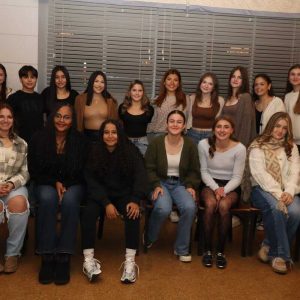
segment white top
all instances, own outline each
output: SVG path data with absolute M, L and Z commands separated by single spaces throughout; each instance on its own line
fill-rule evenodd
M 251 175 L 251 180 L 252 186 L 259 185 L 263 190 L 272 194 L 275 198 L 279 200 L 283 191 L 290 193 L 293 196 L 299 192 L 299 178 L 300 174 L 299 155 L 298 150 L 296 145 L 294 145 L 291 156 L 289 160 L 288 159 L 285 152 L 283 148 L 278 152 L 277 157 L 279 161 L 284 189 L 282 190 L 280 185 L 266 170 L 265 158 L 264 151 L 259 148 L 253 148 L 250 152 L 249 159 L 249 163 Z
M 179 177 L 179 165 L 181 156 L 182 148 L 181 149 L 179 152 L 179 153 L 173 155 L 169 154 L 167 154 L 167 158 L 168 166 L 167 175 L 170 176 L 175 176 Z
M 213 190 L 215 190 L 220 187 L 213 179 L 228 180 L 228 182 L 224 188 L 224 192 L 227 194 L 235 189 L 240 185 L 244 171 L 246 155 L 246 150 L 245 146 L 241 143 L 239 143 L 225 152 L 214 152 L 214 156 L 212 159 L 209 155 L 209 148 L 208 139 L 205 139 L 199 142 L 198 147 L 201 169 L 201 176 L 204 183 Z
M 273 99 L 268 105 L 262 113 L 259 133 L 261 134 L 264 130 L 271 116 L 277 112 L 286 112 L 285 106 L 283 102 L 280 98 L 276 97 L 273 97 Z
M 177 109 L 183 111 L 186 116 L 187 118 L 187 107 L 189 106 L 189 102 L 190 100 L 188 95 L 186 96 L 186 100 L 187 104 L 184 110 L 183 110 L 182 105 L 176 107 L 176 97 L 175 95 L 173 96 L 167 96 L 160 107 L 154 105 L 154 114 L 152 118 L 151 123 L 149 123 L 147 129 L 147 133 L 166 133 L 167 121 L 167 117 L 170 112 Z
M 290 117 L 292 122 L 294 139 L 295 139 L 295 143 L 298 145 L 300 145 L 300 114 L 295 114 L 294 111 L 294 107 L 298 98 L 299 94 L 299 92 L 295 92 L 293 91 L 285 95 L 285 104 L 286 110 Z

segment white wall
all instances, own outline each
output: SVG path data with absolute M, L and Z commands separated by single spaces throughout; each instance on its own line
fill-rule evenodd
M 20 89 L 20 85 L 18 75 L 18 71 L 22 65 L 29 64 L 37 68 L 38 56 L 38 0 L 0 0 L 0 62 L 6 67 L 8 75 L 8 86 L 16 90 Z

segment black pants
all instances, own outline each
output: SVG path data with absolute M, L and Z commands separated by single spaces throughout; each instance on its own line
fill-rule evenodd
M 82 217 L 81 223 L 82 239 L 82 249 L 88 249 L 95 248 L 96 230 L 96 221 L 99 216 L 105 216 L 105 207 L 98 203 L 92 200 L 88 200 L 87 205 L 84 210 Z M 139 243 L 139 227 L 140 217 L 134 220 L 127 217 L 126 206 L 130 201 L 124 201 L 124 199 L 116 199 L 118 200 L 112 201 L 112 203 L 123 217 L 125 225 L 125 244 L 126 248 L 133 249 L 138 249 Z

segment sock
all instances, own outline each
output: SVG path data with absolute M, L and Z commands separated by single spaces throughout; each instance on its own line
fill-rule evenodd
M 126 252 L 125 257 L 126 261 L 135 261 L 136 249 L 132 249 L 126 248 Z
M 94 249 L 92 248 L 90 249 L 84 249 L 83 251 L 84 259 L 85 261 L 90 260 L 92 260 L 94 257 Z

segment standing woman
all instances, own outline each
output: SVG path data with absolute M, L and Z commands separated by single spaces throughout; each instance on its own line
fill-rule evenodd
M 48 117 L 58 104 L 62 105 L 67 104 L 74 105 L 76 96 L 78 95 L 78 92 L 72 89 L 71 88 L 70 76 L 68 71 L 66 67 L 61 65 L 58 65 L 53 68 L 51 75 L 50 82 L 50 86 L 44 89 L 41 94 L 43 98 L 45 107 L 45 111 Z
M 145 156 L 148 178 L 152 192 L 151 200 L 152 200 L 154 207 L 150 217 L 148 234 L 144 235 L 144 240 L 148 249 L 157 240 L 161 226 L 172 210 L 172 204 L 175 203 L 180 213 L 179 222 L 177 228 L 177 235 L 173 253 L 178 256 L 180 261 L 185 262 L 190 262 L 192 258 L 189 252 L 190 236 L 190 232 L 194 219 L 196 208 L 195 201 L 198 188 L 200 181 L 200 168 L 198 155 L 196 145 L 187 137 L 183 136 L 186 120 L 183 111 L 175 110 L 170 112 L 166 119 L 167 125 L 167 134 L 155 138 L 149 145 Z
M 128 91 L 122 104 L 120 104 L 118 112 L 119 112 L 119 118 L 123 121 L 124 129 L 125 133 L 129 138 L 139 149 L 144 156 L 147 149 L 148 143 L 147 136 L 146 132 L 148 123 L 150 123 L 153 116 L 154 110 L 150 103 L 148 98 L 145 92 L 144 84 L 139 80 L 134 80 L 130 85 Z
M 259 74 L 255 76 L 253 86 L 253 99 L 255 104 L 256 124 L 256 130 L 257 134 L 261 134 L 265 128 L 269 120 L 274 113 L 279 112 L 286 112 L 285 107 L 283 101 L 279 98 L 274 96 L 271 78 L 266 74 Z
M 84 93 L 77 96 L 75 102 L 75 109 L 77 117 L 77 127 L 79 131 L 84 133 L 91 141 L 96 141 L 99 137 L 99 129 L 102 123 L 107 119 L 118 119 L 117 106 L 117 102 L 110 94 L 107 90 L 107 82 L 106 75 L 101 71 L 94 71 L 91 75 L 88 82 L 88 85 Z
M 87 205 L 84 211 L 81 224 L 82 234 L 82 245 L 84 257 L 83 272 L 91 282 L 101 273 L 100 262 L 94 258 L 94 254 L 96 230 L 96 223 L 100 212 L 104 210 L 108 219 L 116 219 L 120 214 L 124 220 L 125 230 L 125 242 L 126 246 L 125 261 L 122 265 L 124 267 L 121 279 L 121 283 L 134 283 L 136 280 L 136 270 L 138 268 L 135 262 L 135 257 L 139 244 L 139 226 L 140 218 L 139 203 L 146 195 L 147 186 L 146 173 L 142 156 L 138 149 L 129 141 L 124 132 L 119 121 L 110 119 L 103 122 L 100 129 L 98 143 L 93 142 L 86 169 L 85 174 L 88 192 L 88 198 Z
M 11 273 L 16 272 L 18 265 L 18 258 L 20 257 L 27 226 L 29 211 L 28 194 L 25 185 L 29 178 L 27 167 L 27 146 L 26 142 L 14 133 L 14 117 L 13 112 L 10 106 L 4 103 L 0 103 L 0 145 L 1 165 L 0 200 L 0 223 L 4 222 L 4 210 L 7 217 L 8 229 L 9 234 L 6 242 L 6 249 L 4 269 L 0 263 L 0 272 Z
M 46 128 L 34 135 L 29 147 L 29 169 L 32 180 L 35 182 L 35 192 L 38 204 L 37 219 L 37 253 L 41 255 L 41 265 L 39 273 L 39 282 L 43 284 L 54 282 L 57 284 L 65 284 L 69 282 L 70 278 L 70 257 L 75 251 L 77 231 L 79 217 L 80 203 L 83 196 L 83 169 L 85 157 L 85 138 L 76 129 L 76 122 L 73 108 L 68 104 L 55 108 L 48 121 Z M 57 233 L 57 214 L 59 210 L 61 214 L 60 231 Z
M 169 113 L 175 109 L 183 111 L 186 115 L 187 106 L 189 101 L 189 97 L 182 91 L 182 85 L 181 76 L 179 71 L 175 69 L 170 69 L 166 71 L 161 81 L 159 94 L 154 101 L 154 115 L 152 119 L 151 123 L 149 123 L 147 131 L 150 135 L 150 137 L 154 137 L 166 133 L 166 119 Z
M 228 95 L 224 106 L 222 111 L 222 115 L 228 116 L 234 121 L 235 127 L 235 137 L 242 143 L 246 146 L 251 142 L 256 135 L 255 130 L 255 115 L 253 103 L 251 97 L 249 93 L 249 82 L 247 69 L 241 66 L 236 66 L 238 67 L 233 68 L 230 74 L 228 82 Z
M 212 126 L 216 117 L 220 114 L 224 105 L 224 99 L 219 96 L 219 86 L 217 78 L 215 74 L 210 72 L 207 72 L 201 76 L 196 90 L 196 94 L 190 95 L 190 102 L 188 111 L 187 128 L 187 135 L 192 138 L 197 145 L 200 140 L 207 138 L 211 136 L 212 130 Z
M 7 87 L 7 75 L 6 68 L 3 66 L 5 65 L 0 64 L 0 102 L 5 102 L 8 96 L 12 94 L 13 92 L 13 90 L 12 89 Z
M 287 82 L 286 89 L 285 101 L 284 101 L 286 109 L 291 119 L 293 130 L 293 135 L 300 154 L 300 64 L 296 64 L 289 69 Z
M 300 222 L 300 198 L 295 194 L 299 193 L 299 176 L 300 172 L 299 163 L 299 154 L 296 146 L 293 141 L 292 126 L 290 118 L 288 114 L 284 112 L 277 112 L 271 117 L 262 134 L 255 139 L 248 149 L 249 155 L 249 168 L 246 168 L 245 179 L 250 177 L 252 187 L 251 200 L 254 206 L 261 209 L 265 232 L 265 238 L 259 251 L 258 256 L 261 261 L 266 263 L 270 262 L 274 272 L 285 274 L 287 271 L 287 263 L 291 263 L 290 247 Z
M 219 268 L 226 268 L 227 262 L 224 253 L 226 239 L 228 235 L 228 231 L 231 225 L 231 219 L 230 208 L 238 204 L 240 193 L 240 185 L 242 178 L 244 169 L 246 154 L 246 149 L 244 145 L 233 138 L 234 130 L 235 129 L 233 121 L 228 116 L 221 116 L 216 119 L 213 125 L 213 136 L 201 141 L 198 146 L 201 168 L 201 175 L 204 185 L 201 191 L 200 198 L 205 207 L 204 216 L 204 230 L 205 252 L 202 261 L 203 265 L 207 267 L 211 267 L 213 263 L 212 248 L 213 232 L 216 215 L 218 218 L 218 241 L 216 249 L 216 266 Z

